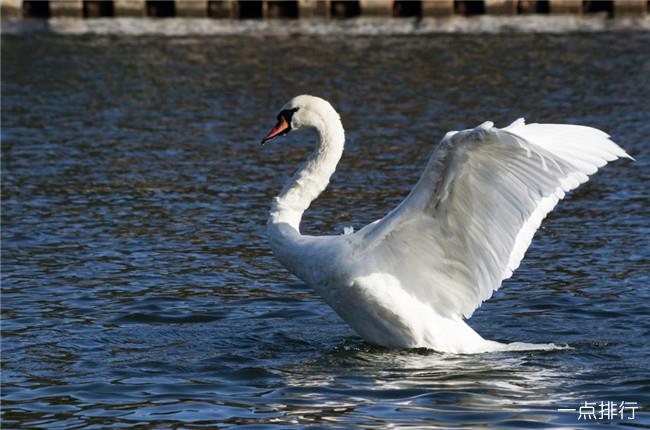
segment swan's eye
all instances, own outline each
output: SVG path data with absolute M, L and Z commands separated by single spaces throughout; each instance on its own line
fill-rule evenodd
M 291 124 L 291 120 L 294 113 L 298 111 L 299 108 L 295 107 L 297 108 L 283 110 L 278 114 L 277 118 L 278 122 L 282 117 L 288 124 Z

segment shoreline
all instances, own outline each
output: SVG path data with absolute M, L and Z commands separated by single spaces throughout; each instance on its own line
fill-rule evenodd
M 552 34 L 608 32 L 650 32 L 650 16 L 639 18 L 609 18 L 605 15 L 587 16 L 553 15 L 493 16 L 483 15 L 468 17 L 429 18 L 368 18 L 362 17 L 343 20 L 312 19 L 290 20 L 282 19 L 218 20 L 207 18 L 93 18 L 89 19 L 65 18 L 3 20 L 0 29 L 1 35 L 40 33 L 62 34 L 131 35 L 227 35 L 250 34 L 277 35 L 357 35 L 361 36 L 386 35 L 459 34 L 472 34 L 545 33 Z

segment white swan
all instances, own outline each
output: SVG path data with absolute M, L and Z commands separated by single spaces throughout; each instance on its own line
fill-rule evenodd
M 314 289 L 367 342 L 388 347 L 425 347 L 443 352 L 472 353 L 509 349 L 546 348 L 554 345 L 506 344 L 485 340 L 464 322 L 517 268 L 542 220 L 566 192 L 575 188 L 609 161 L 629 156 L 602 131 L 583 125 L 527 124 L 520 118 L 504 129 L 494 128 L 492 122 L 486 122 L 473 129 L 447 133 L 433 153 L 420 179 L 407 197 L 382 219 L 371 223 L 355 233 L 335 236 L 309 236 L 299 233 L 302 214 L 326 187 L 344 150 L 344 131 L 339 116 L 329 102 L 317 97 L 302 95 L 294 98 L 281 109 L 277 124 L 261 143 L 301 128 L 315 128 L 320 138 L 317 148 L 273 201 L 268 224 L 268 234 L 274 254 L 286 268 Z

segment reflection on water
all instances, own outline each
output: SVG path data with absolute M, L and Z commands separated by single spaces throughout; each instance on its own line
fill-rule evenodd
M 644 84 L 650 67 L 650 35 L 637 33 L 574 35 L 465 35 L 354 37 L 289 35 L 197 37 L 58 36 L 29 33 L 2 37 L 2 397 L 4 426 L 34 428 L 199 425 L 305 425 L 378 428 L 390 425 L 419 428 L 497 426 L 579 426 L 575 416 L 557 411 L 558 407 L 576 407 L 583 401 L 636 401 L 645 408 L 650 402 L 648 374 L 649 220 L 647 183 L 650 179 L 647 138 L 650 133 L 649 86 Z M 330 99 L 342 115 L 347 132 L 346 153 L 329 188 L 304 217 L 306 233 L 341 233 L 344 226 L 360 227 L 380 217 L 403 198 L 417 178 L 435 142 L 448 130 L 470 127 L 489 119 L 502 126 L 523 115 L 533 121 L 583 123 L 606 130 L 638 160 L 614 163 L 560 205 L 544 224 L 520 269 L 469 321 L 488 340 L 568 344 L 571 349 L 457 356 L 425 351 L 393 351 L 366 345 L 312 292 L 285 272 L 270 254 L 264 227 L 270 200 L 312 145 L 293 137 L 260 149 L 259 141 L 285 100 L 298 93 L 311 93 Z M 650 424 L 642 413 L 635 424 Z
M 516 355 L 494 354 L 485 354 L 478 356 L 435 353 L 427 350 L 401 351 L 390 353 L 386 350 L 359 349 L 355 348 L 350 350 L 336 350 L 333 354 L 306 362 L 286 373 L 286 383 L 291 387 L 312 386 L 321 386 L 332 382 L 331 375 L 322 375 L 322 368 L 343 363 L 355 370 L 361 368 L 374 390 L 394 391 L 409 398 L 420 388 L 425 395 L 432 389 L 439 391 L 454 390 L 486 390 L 491 398 L 487 401 L 493 406 L 506 405 L 512 402 L 511 396 L 514 392 L 523 402 L 541 405 L 552 404 L 558 395 L 554 393 L 555 383 L 569 375 L 563 375 L 555 369 L 535 366 L 529 366 L 526 359 Z M 467 399 L 474 402 L 479 399 Z
M 275 369 L 283 377 L 283 397 L 290 401 L 270 405 L 287 416 L 300 418 L 300 422 L 316 422 L 326 417 L 328 421 L 352 424 L 362 422 L 373 422 L 378 425 L 386 419 L 394 424 L 402 423 L 422 427 L 438 425 L 455 421 L 459 424 L 484 423 L 514 425 L 524 407 L 527 411 L 527 420 L 549 422 L 556 418 L 550 412 L 567 400 L 558 392 L 558 388 L 566 378 L 575 376 L 544 365 L 534 364 L 528 359 L 517 355 L 487 354 L 480 356 L 463 356 L 433 353 L 425 350 L 388 352 L 384 349 L 344 345 L 322 355 L 286 369 Z M 324 373 L 322 369 L 332 369 L 333 373 Z

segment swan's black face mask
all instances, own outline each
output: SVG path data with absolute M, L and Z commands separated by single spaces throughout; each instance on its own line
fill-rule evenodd
M 279 136 L 283 136 L 291 131 L 291 120 L 293 115 L 299 108 L 294 108 L 292 109 L 284 110 L 279 113 L 277 118 L 278 122 L 277 123 L 266 136 L 262 139 L 261 144 L 263 145 L 267 142 Z

